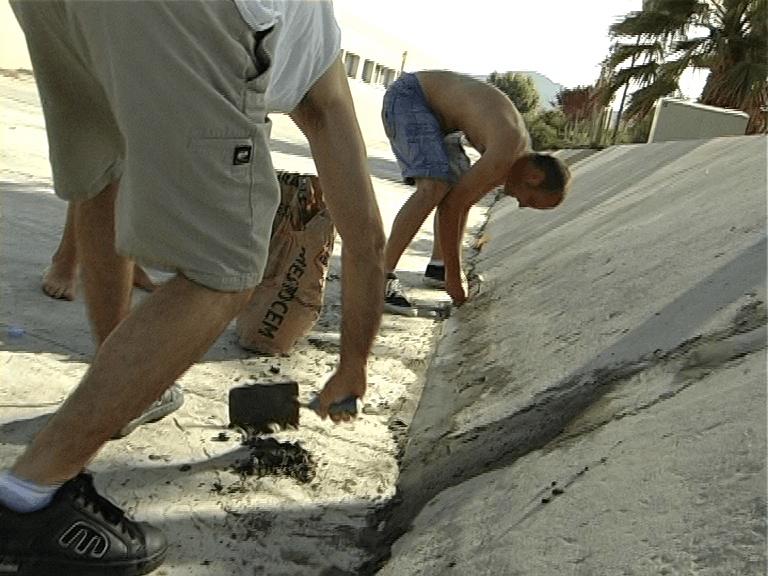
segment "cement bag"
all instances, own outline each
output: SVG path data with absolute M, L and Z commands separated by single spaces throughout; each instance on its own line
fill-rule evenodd
M 240 344 L 243 348 L 263 354 L 287 354 L 317 321 L 323 304 L 325 278 L 335 238 L 335 228 L 329 212 L 325 206 L 317 177 L 287 172 L 277 172 L 281 190 L 281 201 L 274 220 L 268 259 L 263 280 L 256 288 L 252 299 L 237 319 L 237 330 Z

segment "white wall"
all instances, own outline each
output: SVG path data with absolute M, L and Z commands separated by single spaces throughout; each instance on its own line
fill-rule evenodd
M 335 11 L 337 19 L 342 30 L 342 50 L 356 53 L 361 57 L 360 68 L 365 59 L 373 60 L 380 64 L 399 72 L 403 64 L 403 53 L 407 52 L 404 69 L 405 72 L 436 68 L 446 68 L 445 62 L 402 40 L 395 35 L 376 26 L 376 22 L 369 22 L 353 13 L 336 6 Z
M 648 142 L 712 138 L 716 137 L 745 135 L 750 116 L 745 112 L 720 108 L 668 98 L 661 98 L 657 104 Z
M 7 0 L 0 0 L 0 69 L 11 69 L 9 70 L 22 69 L 31 70 L 31 64 L 27 50 L 25 39 Z

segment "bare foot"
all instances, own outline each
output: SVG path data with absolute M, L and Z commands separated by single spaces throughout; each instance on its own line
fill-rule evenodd
M 52 298 L 72 301 L 75 297 L 75 289 L 77 280 L 76 273 L 76 266 L 69 265 L 65 263 L 53 262 L 43 271 L 42 284 L 42 288 L 44 292 Z
M 43 270 L 42 288 L 45 293 L 52 298 L 72 301 L 75 299 L 77 279 L 76 267 L 61 263 L 53 262 Z M 151 292 L 155 290 L 157 286 L 142 267 L 136 264 L 134 268 L 134 279 L 133 283 L 135 287 Z
M 155 290 L 157 286 L 142 267 L 135 263 L 134 270 L 133 285 L 138 288 L 151 292 Z

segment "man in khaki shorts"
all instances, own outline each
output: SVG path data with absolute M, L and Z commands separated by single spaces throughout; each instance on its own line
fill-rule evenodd
M 266 112 L 287 112 L 308 137 L 329 209 L 342 238 L 342 341 L 339 366 L 320 393 L 318 413 L 325 418 L 331 404 L 350 395 L 363 396 L 366 386 L 366 362 L 381 316 L 384 233 L 367 166 L 365 149 L 339 53 L 340 33 L 328 1 L 250 0 L 153 1 L 13 0 L 11 4 L 25 33 L 44 107 L 56 193 L 76 205 L 76 238 L 85 273 L 85 293 L 91 322 L 99 347 L 87 375 L 9 472 L 0 473 L 0 556 L 4 568 L 30 574 L 146 574 L 162 563 L 168 544 L 160 530 L 134 521 L 94 491 L 92 477 L 81 472 L 102 445 L 159 397 L 213 343 L 246 302 L 262 275 L 279 191 L 268 148 L 270 124 Z M 136 307 L 129 309 L 133 260 L 177 273 Z
M 427 279 L 443 285 L 455 305 L 460 306 L 467 299 L 467 287 L 461 265 L 461 244 L 469 210 L 487 193 L 499 185 L 523 207 L 550 209 L 561 204 L 569 184 L 570 172 L 562 162 L 552 156 L 532 151 L 530 137 L 521 116 L 510 99 L 494 86 L 471 77 L 445 70 L 428 70 L 403 75 L 389 87 L 383 101 L 382 116 L 384 127 L 407 184 L 416 184 L 416 190 L 396 215 L 385 251 L 386 282 L 385 307 L 389 312 L 415 316 L 416 310 L 403 292 L 394 270 L 402 254 L 429 214 L 437 207 L 433 254 L 425 275 Z M 482 157 L 471 168 L 458 138 L 461 132 Z

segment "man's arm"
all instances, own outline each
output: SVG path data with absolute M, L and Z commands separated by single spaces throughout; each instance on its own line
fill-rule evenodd
M 299 106 L 290 116 L 308 138 L 326 202 L 342 240 L 342 318 L 340 364 L 337 370 L 319 395 L 321 416 L 325 416 L 329 405 L 349 395 L 362 397 L 366 389 L 366 362 L 381 319 L 384 284 L 383 251 L 386 237 L 367 166 L 366 150 L 355 112 L 346 74 L 341 61 L 338 57 L 331 67 L 310 90 Z
M 455 305 L 460 306 L 467 299 L 467 294 L 461 262 L 461 250 L 463 235 L 469 211 L 486 193 L 503 183 L 512 164 L 508 156 L 499 156 L 489 153 L 481 157 L 476 164 L 472 166 L 450 190 L 438 206 L 437 215 L 439 223 L 441 247 L 445 268 L 445 289 Z
M 459 209 L 454 205 L 444 201 L 438 206 L 437 214 L 440 236 L 441 249 L 445 267 L 445 289 L 455 306 L 461 306 L 467 298 L 466 282 L 461 265 L 461 248 L 464 226 L 467 218 L 468 210 Z

